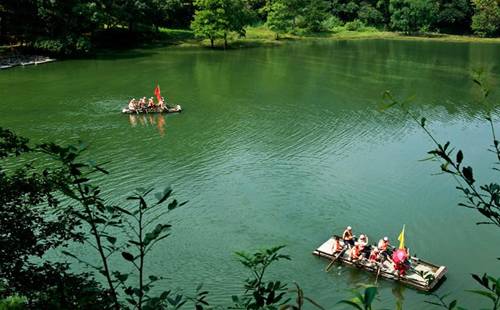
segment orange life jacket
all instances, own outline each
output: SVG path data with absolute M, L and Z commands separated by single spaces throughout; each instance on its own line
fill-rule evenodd
M 340 240 L 335 240 L 335 244 L 334 249 L 336 252 L 340 252 L 342 249 L 342 247 L 340 243 Z

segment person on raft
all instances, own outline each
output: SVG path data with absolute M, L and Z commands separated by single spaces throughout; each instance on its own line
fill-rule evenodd
M 340 237 L 336 236 L 334 238 L 334 242 L 332 248 L 333 254 L 339 253 L 343 251 L 344 246 L 340 241 Z
M 146 97 L 142 97 L 139 101 L 139 107 L 140 109 L 144 109 L 146 105 Z
M 372 264 L 373 263 L 379 262 L 381 257 L 380 256 L 380 252 L 378 248 L 376 247 L 374 247 L 370 253 L 369 258 L 369 260 Z
M 380 256 L 381 255 L 386 258 L 390 257 L 389 256 L 390 245 L 389 240 L 387 236 L 386 236 L 382 239 L 380 239 L 377 246 L 380 252 Z
M 356 241 L 354 247 L 350 250 L 349 255 L 349 259 L 354 262 L 363 259 L 363 252 L 364 248 L 363 244 L 360 243 Z
M 352 228 L 353 227 L 349 226 L 344 230 L 343 234 L 342 239 L 343 237 L 344 244 L 348 245 L 349 248 L 352 248 L 355 244 L 354 236 L 352 232 Z
M 133 99 L 129 102 L 128 106 L 129 110 L 135 111 L 137 107 L 138 103 L 136 99 L 135 98 L 131 98 Z
M 154 102 L 153 97 L 150 97 L 148 101 L 148 108 L 155 108 L 156 106 Z
M 166 108 L 164 101 L 164 97 L 161 97 L 161 99 L 158 104 L 158 105 L 162 111 L 163 110 Z
M 404 276 L 411 266 L 410 257 L 410 253 L 408 248 L 404 247 L 403 249 L 398 249 L 393 252 L 392 259 L 394 269 L 398 275 L 399 276 Z

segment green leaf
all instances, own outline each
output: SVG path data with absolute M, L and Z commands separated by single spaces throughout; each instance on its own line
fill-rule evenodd
M 349 305 L 354 308 L 361 310 L 363 310 L 363 308 L 358 304 L 352 301 L 348 300 L 343 300 L 339 302 L 338 303 L 338 304 L 342 304 L 341 303 Z
M 115 275 L 114 276 L 121 282 L 125 282 L 128 278 L 128 274 L 125 274 L 117 272 L 113 274 Z
M 134 261 L 134 256 L 131 254 L 127 252 L 123 252 L 121 253 L 123 258 L 128 261 L 132 261 L 130 262 Z
M 150 281 L 157 281 L 160 279 L 156 276 L 152 275 L 149 276 Z
M 175 199 L 170 203 L 168 205 L 168 210 L 172 210 L 176 208 L 178 204 L 177 200 Z
M 459 150 L 456 155 L 456 158 L 457 164 L 461 164 L 461 163 L 463 159 L 463 154 L 461 150 Z
M 364 299 L 364 303 L 366 307 L 370 307 L 377 293 L 377 288 L 375 287 L 369 287 L 365 289 Z
M 463 167 L 462 170 L 463 175 L 466 180 L 469 184 L 473 184 L 475 180 L 474 181 L 473 175 L 473 171 L 472 167 L 468 166 L 469 167 Z
M 109 242 L 114 245 L 116 243 L 117 239 L 116 237 L 108 236 L 106 237 Z
M 158 200 L 157 204 L 161 204 L 162 203 L 169 198 L 172 192 L 172 188 L 171 190 L 170 187 L 168 187 L 162 192 L 164 193 L 157 193 L 155 196 Z
M 168 296 L 170 294 L 170 290 L 162 292 L 159 298 L 162 300 L 165 300 Z

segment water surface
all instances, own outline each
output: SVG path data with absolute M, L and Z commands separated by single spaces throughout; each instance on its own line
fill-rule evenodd
M 80 139 L 90 143 L 90 156 L 106 163 L 111 176 L 101 178 L 107 197 L 114 202 L 124 202 L 124 197 L 137 187 L 173 185 L 178 200 L 189 200 L 189 204 L 168 216 L 174 227 L 173 236 L 155 249 L 149 262 L 150 272 L 167 276 L 166 287 L 181 288 L 190 294 L 201 281 L 210 292 L 210 302 L 227 305 L 232 295 L 242 291 L 242 281 L 247 275 L 232 253 L 285 243 L 293 260 L 277 266 L 270 274 L 300 283 L 307 294 L 328 308 L 350 294 L 345 291 L 356 283 L 374 281 L 373 277 L 348 268 L 340 268 L 327 274 L 323 270 L 327 263 L 311 255 L 311 251 L 335 232 L 340 233 L 345 226 L 352 225 L 356 234 L 365 233 L 374 241 L 386 235 L 395 240 L 403 224 L 407 227 L 407 244 L 418 256 L 449 267 L 449 276 L 437 293 L 453 292 L 468 305 L 476 305 L 477 300 L 462 290 L 474 287 L 469 273 L 498 272 L 498 231 L 492 227 L 478 227 L 473 223 L 480 218 L 473 212 L 456 207 L 461 198 L 451 177 L 431 175 L 439 170 L 438 163 L 420 161 L 432 147 L 431 140 L 399 109 L 380 114 L 377 108 L 381 93 L 387 89 L 402 98 L 414 95 L 412 111 L 429 119 L 429 126 L 439 139 L 450 140 L 464 151 L 466 161 L 476 168 L 479 182 L 494 179 L 490 169 L 495 158 L 486 151 L 490 143 L 489 127 L 483 119 L 483 110 L 475 101 L 479 95 L 470 79 L 470 69 L 483 66 L 490 71 L 493 80 L 500 78 L 500 45 L 484 44 L 365 40 L 361 41 L 325 41 L 293 43 L 274 48 L 254 48 L 226 51 L 172 48 L 133 51 L 89 60 L 64 61 L 35 67 L 18 68 L 0 72 L 0 124 L 38 141 L 74 142 Z M 181 104 L 185 110 L 182 114 L 159 117 L 131 117 L 118 113 L 131 97 L 152 96 L 155 80 L 160 82 L 162 93 L 169 101 Z M 381 305 L 394 308 L 394 296 L 403 293 L 405 309 L 421 309 L 425 296 L 382 280 Z

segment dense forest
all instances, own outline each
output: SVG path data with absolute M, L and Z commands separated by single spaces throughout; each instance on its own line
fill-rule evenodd
M 154 39 L 163 27 L 193 30 L 196 37 L 209 39 L 213 43 L 217 39 L 224 39 L 226 45 L 228 33 L 245 36 L 245 26 L 263 24 L 276 33 L 276 38 L 285 33 L 300 35 L 333 31 L 334 27 L 344 26 L 347 30 L 355 31 L 367 26 L 383 30 L 414 34 L 431 32 L 457 34 L 474 34 L 480 36 L 498 36 L 500 29 L 500 2 L 496 0 L 113 0 L 4 0 L 0 5 L 0 44 L 18 44 L 49 52 L 63 54 L 86 53 L 96 46 L 118 45 L 130 45 Z

